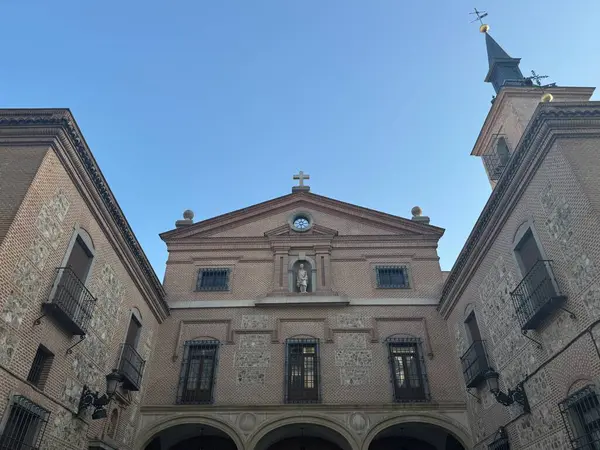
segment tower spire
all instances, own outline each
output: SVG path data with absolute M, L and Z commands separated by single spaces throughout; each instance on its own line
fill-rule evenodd
M 482 19 L 488 15 L 486 12 L 475 9 L 475 12 L 470 14 L 475 14 L 477 18 L 475 20 L 480 22 L 479 29 L 485 36 L 488 59 L 489 69 L 484 81 L 492 84 L 497 94 L 504 85 L 522 86 L 526 84 L 526 80 L 519 68 L 520 58 L 513 58 L 493 39 L 489 33 L 490 26 L 483 23 Z

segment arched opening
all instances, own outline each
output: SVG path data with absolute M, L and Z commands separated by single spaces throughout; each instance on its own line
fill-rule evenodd
M 257 443 L 253 450 L 351 450 L 351 446 L 344 436 L 332 429 L 328 427 L 311 423 L 295 423 L 279 427 L 271 431 L 262 437 Z
M 369 446 L 369 450 L 465 450 L 465 447 L 450 432 L 443 428 L 432 424 L 415 422 L 408 422 L 394 425 L 384 429 L 374 437 Z
M 223 431 L 211 426 L 202 424 L 195 423 L 177 425 L 166 429 L 155 435 L 145 448 L 145 450 L 179 450 L 200 449 L 239 450 L 234 441 L 228 434 Z

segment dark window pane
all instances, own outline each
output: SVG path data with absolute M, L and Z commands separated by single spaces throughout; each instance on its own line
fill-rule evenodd
M 184 359 L 182 363 L 182 367 L 178 397 L 178 403 L 210 403 L 212 399 L 218 345 L 218 341 L 188 341 L 184 349 Z
M 40 388 L 43 388 L 47 379 L 50 370 L 54 355 L 46 348 L 40 344 L 37 351 L 33 362 L 27 377 L 27 381 Z
M 303 340 L 293 339 L 286 342 L 286 354 L 287 364 L 286 368 L 287 378 L 286 383 L 287 389 L 286 402 L 315 402 L 319 400 L 318 381 L 319 364 L 318 345 L 316 341 L 307 339 Z

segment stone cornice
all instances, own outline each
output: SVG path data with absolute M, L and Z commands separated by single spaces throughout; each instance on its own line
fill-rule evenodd
M 294 411 L 298 409 L 333 412 L 344 412 L 348 411 L 353 412 L 359 410 L 365 412 L 382 412 L 402 410 L 411 411 L 429 411 L 433 410 L 454 411 L 463 411 L 467 408 L 465 402 L 457 402 L 443 401 L 445 402 L 411 403 L 363 404 L 358 405 L 350 404 L 346 405 L 334 404 L 284 404 L 262 405 L 224 405 L 220 404 L 206 405 L 151 405 L 141 406 L 140 411 L 143 414 L 172 413 L 183 412 L 227 412 L 234 411 L 267 412 Z
M 489 142 L 495 131 L 490 128 L 499 123 L 498 118 L 509 99 L 517 97 L 522 98 L 526 97 L 534 99 L 541 97 L 541 92 L 539 88 L 535 87 L 526 88 L 524 87 L 503 87 L 495 99 L 490 109 L 478 136 L 471 153 L 472 156 L 480 156 L 484 154 L 489 147 Z M 551 93 L 558 102 L 565 97 L 581 96 L 581 101 L 587 101 L 596 88 L 584 87 L 555 87 L 544 90 Z
M 443 287 L 439 309 L 444 318 L 449 315 L 489 247 L 494 244 L 494 239 L 523 193 L 551 145 L 557 137 L 580 137 L 591 134 L 600 135 L 600 102 L 570 103 L 540 103 L 537 108 L 501 178 L 492 193 L 449 274 Z
M 0 109 L 0 137 L 7 142 L 20 143 L 44 142 L 51 145 L 73 180 L 82 184 L 77 186 L 88 204 L 120 255 L 133 280 L 143 293 L 158 320 L 163 321 L 169 313 L 164 290 L 108 185 L 70 111 L 66 109 Z
M 245 208 L 202 221 L 184 228 L 179 228 L 159 234 L 161 238 L 168 242 L 191 237 L 200 233 L 209 236 L 213 233 L 223 231 L 291 207 L 308 207 L 317 209 L 342 216 L 349 217 L 353 220 L 381 227 L 391 231 L 400 232 L 415 236 L 424 235 L 434 236 L 438 239 L 443 235 L 444 229 L 437 227 L 417 222 L 407 219 L 343 202 L 307 192 L 296 192 Z

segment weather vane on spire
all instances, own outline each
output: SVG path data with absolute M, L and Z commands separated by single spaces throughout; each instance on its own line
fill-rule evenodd
M 542 87 L 541 80 L 544 79 L 548 78 L 548 76 L 546 75 L 539 75 L 533 70 L 531 71 L 532 75 L 528 77 L 525 78 L 532 81 L 533 82 L 534 80 L 538 87 Z
M 541 102 L 552 102 L 554 98 L 550 92 L 545 92 L 545 88 L 551 88 L 556 86 L 556 83 L 552 83 L 544 85 L 540 81 L 549 77 L 546 75 L 541 75 L 537 74 L 533 69 L 531 72 L 531 76 L 525 78 L 525 79 L 531 87 L 535 83 L 535 87 L 540 88 L 543 94 L 541 98 Z
M 489 25 L 485 24 L 484 23 L 482 19 L 488 16 L 488 13 L 485 11 L 480 11 L 476 9 L 478 8 L 474 8 L 474 12 L 468 13 L 471 15 L 475 15 L 476 17 L 475 19 L 470 22 L 473 23 L 479 21 L 480 23 L 480 32 L 485 33 L 490 30 L 489 29 Z

